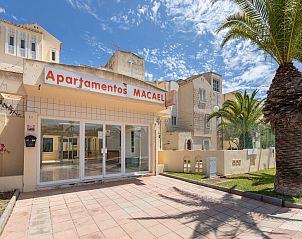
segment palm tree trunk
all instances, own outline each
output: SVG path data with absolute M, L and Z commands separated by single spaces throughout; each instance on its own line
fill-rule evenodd
M 302 195 L 302 123 L 289 124 L 285 122 L 279 122 L 275 125 L 276 129 L 276 168 L 275 187 L 275 191 L 283 194 L 292 195 Z
M 267 102 L 265 102 L 264 115 L 265 119 L 270 122 L 276 133 L 276 165 L 275 190 L 277 192 L 290 195 L 297 195 L 302 196 L 302 76 L 298 69 L 294 67 L 292 63 L 290 63 L 279 67 L 268 92 Z

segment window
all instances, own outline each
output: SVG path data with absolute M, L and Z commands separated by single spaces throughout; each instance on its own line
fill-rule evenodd
M 14 46 L 14 36 L 10 36 L 9 40 L 9 44 L 10 46 Z
M 176 126 L 177 122 L 176 116 L 172 116 L 172 125 L 175 126 Z
M 219 85 L 219 80 L 215 79 L 213 79 L 213 91 L 220 92 Z
M 188 139 L 186 143 L 186 149 L 188 150 L 192 150 L 192 140 L 190 139 Z
M 53 152 L 53 138 L 43 138 L 43 152 Z
M 134 133 L 136 132 L 132 131 L 131 132 L 131 152 L 133 153 L 135 149 L 134 150 L 135 145 L 134 140 Z
M 209 118 L 209 114 L 206 114 L 205 117 L 205 127 L 209 129 L 211 126 L 210 120 L 208 120 Z
M 25 40 L 22 39 L 21 42 L 20 48 L 25 49 Z
M 16 30 L 10 29 L 11 28 L 6 28 L 6 36 L 5 51 L 6 53 L 14 55 L 16 54 Z
M 208 139 L 204 139 L 203 142 L 203 150 L 210 150 L 210 140 Z
M 204 89 L 199 89 L 199 101 L 201 102 L 205 102 L 206 100 L 206 90 Z
M 56 51 L 54 50 L 52 50 L 51 55 L 51 59 L 52 61 L 56 61 Z
M 34 52 L 36 51 L 36 44 L 37 43 L 33 42 L 31 44 L 31 51 Z

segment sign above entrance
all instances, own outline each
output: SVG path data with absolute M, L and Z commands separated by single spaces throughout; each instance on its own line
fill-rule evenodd
M 163 91 L 145 88 L 135 86 L 117 82 L 110 80 L 105 79 L 74 72 L 51 67 L 45 67 L 44 83 L 48 84 L 55 85 L 71 88 L 84 90 L 94 92 L 118 96 L 141 100 L 164 104 L 165 102 L 165 92 Z

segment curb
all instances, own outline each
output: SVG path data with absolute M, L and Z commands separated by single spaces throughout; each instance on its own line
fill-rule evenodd
M 11 214 L 17 199 L 20 193 L 19 189 L 16 189 L 12 197 L 9 202 L 0 218 L 0 237 L 8 220 Z
M 270 204 L 277 206 L 291 208 L 295 208 L 302 209 L 302 205 L 284 200 L 279 198 L 272 197 L 255 193 L 251 192 L 248 192 L 232 188 L 225 187 L 217 185 L 212 184 L 208 184 L 190 179 L 188 179 L 176 176 L 163 173 L 160 174 L 160 175 L 176 179 L 195 184 L 206 187 L 233 194 L 245 197 Z

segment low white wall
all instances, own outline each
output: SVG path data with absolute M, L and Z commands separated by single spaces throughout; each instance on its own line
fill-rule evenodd
M 203 168 L 202 172 L 205 173 L 207 160 L 206 159 L 210 157 L 216 157 L 217 161 L 217 174 L 222 176 L 234 174 L 245 173 L 259 170 L 269 168 L 275 168 L 275 157 L 273 149 L 260 149 L 258 150 L 254 150 L 253 154 L 249 154 L 247 150 L 218 150 L 214 151 L 194 150 L 191 151 L 187 150 L 167 150 L 158 152 L 159 156 L 159 164 L 164 164 L 164 171 L 184 172 L 184 164 L 189 162 L 191 172 L 196 172 L 195 168 L 197 164 L 196 163 L 197 160 L 202 160 L 203 164 Z
M 0 177 L 0 192 L 2 192 L 11 191 L 15 189 L 20 189 L 18 190 L 23 191 L 23 175 L 19 175 L 17 176 L 12 176 Z

